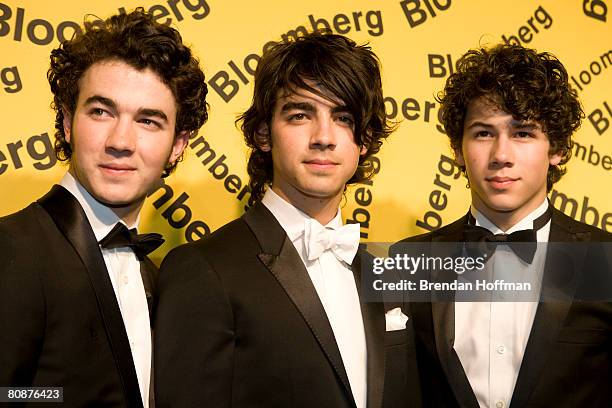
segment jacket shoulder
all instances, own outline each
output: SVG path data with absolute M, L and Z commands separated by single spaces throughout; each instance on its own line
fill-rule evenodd
M 38 203 L 34 202 L 23 209 L 6 216 L 0 217 L 0 239 L 10 239 L 16 243 L 23 242 L 29 246 L 39 238 L 42 237 L 41 231 L 44 223 L 43 221 L 46 213 Z
M 397 243 L 422 242 L 431 242 L 433 238 L 441 236 L 449 235 L 456 232 L 465 222 L 465 216 L 464 216 L 436 230 L 426 233 L 410 237 L 405 238 Z
M 229 251 L 233 248 L 237 251 L 249 245 L 249 242 L 255 241 L 251 232 L 243 218 L 238 218 L 226 224 L 215 231 L 208 236 L 196 241 L 180 245 L 170 251 L 167 256 L 167 258 L 183 255 L 199 254 L 200 255 L 209 254 L 213 256 L 221 252 L 225 252 Z
M 553 211 L 552 222 L 570 233 L 577 234 L 590 234 L 590 241 L 607 242 L 612 242 L 612 233 L 603 230 L 589 224 L 577 221 L 555 208 Z

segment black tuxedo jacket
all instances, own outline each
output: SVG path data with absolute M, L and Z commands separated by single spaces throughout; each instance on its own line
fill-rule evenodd
M 0 219 L 0 386 L 48 386 L 63 387 L 64 407 L 143 407 L 129 343 L 121 315 L 100 249 L 85 214 L 77 200 L 65 188 L 55 185 L 47 195 L 17 213 Z M 154 277 L 149 275 L 145 285 L 151 296 Z M 147 271 L 154 271 L 153 265 L 149 263 Z
M 510 405 L 515 408 L 530 407 L 612 407 L 612 302 L 574 301 L 570 292 L 565 300 L 557 302 L 539 302 Z M 423 404 L 428 407 L 479 407 L 457 354 L 453 349 L 454 335 L 454 302 L 418 303 L 414 302 L 408 306 L 416 332 L 418 364 L 421 378 Z M 612 234 L 574 220 L 555 209 L 552 216 L 549 242 L 612 242 Z M 466 216 L 434 232 L 406 239 L 400 242 L 461 242 L 463 227 L 466 223 Z M 547 282 L 555 263 L 549 252 L 546 259 L 542 293 L 560 293 L 568 289 L 555 286 L 554 280 Z M 588 266 L 579 271 L 578 280 L 589 281 L 592 270 Z M 583 259 L 574 259 L 577 265 L 587 265 L 592 254 L 585 254 Z M 610 253 L 598 253 L 607 258 L 608 266 L 612 257 Z M 608 276 L 602 278 L 612 285 L 612 280 Z
M 155 326 L 155 357 L 156 403 L 158 407 L 253 407 L 278 408 L 321 407 L 338 408 L 355 406 L 345 368 L 328 319 L 305 267 L 292 243 L 276 219 L 263 204 L 258 203 L 242 217 L 224 226 L 206 239 L 175 248 L 162 263 L 159 284 L 159 298 Z M 367 406 L 371 408 L 420 406 L 414 359 L 408 364 L 409 349 L 406 344 L 412 333 L 407 330 L 385 333 L 385 311 L 383 303 L 361 303 L 367 349 Z M 360 271 L 358 254 L 353 267 L 358 289 Z

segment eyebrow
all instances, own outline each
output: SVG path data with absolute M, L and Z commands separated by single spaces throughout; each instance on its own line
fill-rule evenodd
M 85 101 L 85 105 L 89 105 L 95 103 L 100 103 L 114 109 L 116 109 L 116 104 L 110 99 L 99 95 L 95 95 L 90 97 Z
M 305 102 L 293 102 L 289 101 L 291 102 L 287 102 L 281 107 L 281 112 L 286 112 L 292 110 L 303 110 L 309 112 L 313 112 L 315 111 L 315 107 L 311 103 Z
M 467 129 L 469 129 L 477 127 L 492 128 L 493 126 L 484 122 L 478 121 L 474 121 L 467 126 Z
M 529 130 L 535 130 L 540 128 L 540 127 L 537 123 L 529 121 L 512 120 L 511 125 L 515 128 L 517 128 Z
M 530 130 L 534 130 L 539 129 L 539 125 L 533 122 L 516 120 L 511 120 L 511 127 L 516 128 Z M 493 128 L 494 126 L 490 124 L 480 121 L 476 121 L 471 123 L 467 127 L 467 129 L 475 128 L 476 127 Z
M 309 112 L 314 112 L 317 110 L 312 103 L 306 102 L 291 102 L 291 101 L 284 104 L 281 109 L 281 112 L 286 112 L 292 110 L 301 110 Z M 351 113 L 347 106 L 344 105 L 332 107 L 332 113 Z
M 156 117 L 161 119 L 167 122 L 168 120 L 167 116 L 163 111 L 155 109 L 147 108 L 143 108 L 139 110 L 139 114 L 149 117 Z
M 94 95 L 86 99 L 85 104 L 87 106 L 96 103 L 100 103 L 112 109 L 117 110 L 117 107 L 114 101 L 108 98 L 104 97 L 100 95 Z M 167 122 L 168 118 L 166 114 L 162 111 L 157 109 L 149 108 L 142 108 L 137 112 L 141 115 L 149 117 L 156 117 L 161 119 Z

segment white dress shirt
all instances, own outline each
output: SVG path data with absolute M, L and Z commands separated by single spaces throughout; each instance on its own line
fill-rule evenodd
M 486 408 L 504 408 L 509 406 L 538 305 L 538 301 L 505 301 L 481 302 L 455 302 L 455 337 L 454 348 L 459 358 L 480 406 Z M 546 250 L 545 245 L 539 245 L 531 264 L 526 264 L 505 245 L 498 245 L 494 253 L 486 264 L 488 276 L 494 279 L 504 279 L 504 275 L 509 274 L 514 277 L 504 281 L 516 281 L 528 281 L 532 283 L 532 289 L 536 295 L 540 293 Z M 505 232 L 507 235 L 518 230 L 533 229 L 533 221 L 548 209 L 548 203 L 546 199 L 541 205 L 522 220 Z M 476 225 L 486 228 L 494 234 L 505 233 L 473 207 L 471 211 L 476 221 Z M 547 242 L 550 230 L 550 221 L 537 231 L 537 242 Z
M 151 356 L 152 350 L 150 324 L 148 306 L 144 286 L 140 272 L 140 263 L 131 248 L 126 248 L 105 249 L 101 248 L 103 257 L 121 313 L 130 345 L 142 398 L 145 408 L 149 406 L 149 391 L 151 368 Z M 77 199 L 84 211 L 98 243 L 108 234 L 118 222 L 123 222 L 112 210 L 94 199 L 89 193 L 70 173 L 66 173 L 59 184 L 65 188 Z M 134 228 L 138 225 L 138 219 L 135 224 L 127 227 Z
M 309 262 L 306 254 L 305 239 L 305 223 L 313 219 L 290 204 L 275 193 L 272 189 L 268 189 L 263 197 L 262 202 L 272 213 L 285 231 L 295 247 L 303 262 L 324 308 L 332 328 L 347 374 L 357 408 L 366 408 L 367 386 L 366 372 L 367 352 L 360 302 L 351 266 L 341 261 L 329 250 L 324 251 L 319 258 Z M 343 225 L 339 209 L 336 216 L 325 228 L 335 229 Z

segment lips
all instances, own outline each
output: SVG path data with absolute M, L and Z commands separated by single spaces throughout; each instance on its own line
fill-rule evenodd
M 320 169 L 327 169 L 335 167 L 335 166 L 339 164 L 335 162 L 334 161 L 326 159 L 310 159 L 312 160 L 308 160 L 304 161 L 305 164 L 310 167 Z
M 509 187 L 515 182 L 520 179 L 518 178 L 506 177 L 498 176 L 494 176 L 496 177 L 489 177 L 485 179 L 493 188 L 498 189 L 504 189 Z
M 137 169 L 132 166 L 126 164 L 112 163 L 108 163 L 106 164 L 102 164 L 98 166 L 105 172 L 109 174 L 119 175 L 123 174 L 127 174 Z

